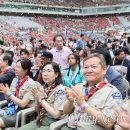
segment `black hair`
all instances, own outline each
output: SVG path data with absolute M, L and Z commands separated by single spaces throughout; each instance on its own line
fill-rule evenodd
M 44 69 L 45 66 L 50 64 L 51 66 L 52 64 L 52 67 L 55 73 L 58 73 L 58 76 L 56 78 L 54 83 L 57 85 L 62 84 L 63 84 L 63 82 L 61 72 L 59 65 L 55 62 L 48 62 L 44 64 L 43 67 Z M 43 80 L 43 82 L 44 82 L 44 81 Z
M 87 46 L 88 48 L 92 48 L 94 46 L 88 43 Z
M 80 61 L 80 56 L 75 53 L 73 53 L 68 56 L 68 59 L 70 55 L 73 55 L 74 56 L 77 63 L 79 67 L 79 70 L 77 74 L 80 74 L 80 68 L 81 70 Z M 71 66 L 69 66 L 69 69 L 67 75 L 68 77 L 70 72 Z
M 130 87 L 128 90 L 128 95 L 130 98 Z
M 38 55 L 39 54 L 43 55 L 42 54 L 42 52 L 38 51 L 37 50 L 34 54 L 35 59 Z
M 109 37 L 110 37 L 110 34 L 109 33 L 105 34 Z
M 10 54 L 13 59 L 14 55 L 14 52 L 12 51 L 7 50 L 6 52 L 5 50 L 5 53 Z
M 83 49 L 80 47 L 76 47 L 76 51 L 81 51 Z
M 31 43 L 34 39 L 35 40 L 37 39 L 35 37 L 31 37 L 30 40 Z
M 42 41 L 43 40 L 39 39 L 39 42 L 42 43 Z
M 21 41 L 23 44 L 23 40 L 22 39 L 18 40 Z
M 81 34 L 80 37 L 83 37 L 84 35 L 85 34 Z
M 85 49 L 83 49 L 83 58 L 87 57 L 88 55 L 87 50 Z
M 72 41 L 73 41 L 73 38 L 70 37 L 69 40 Z
M 20 52 L 20 56 L 22 53 L 23 52 L 28 55 L 29 53 L 30 52 L 26 49 L 21 49 Z
M 4 54 L 3 55 L 3 61 L 7 61 L 9 66 L 11 66 L 13 61 L 13 60 L 12 56 L 6 53 Z
M 16 62 L 20 62 L 23 69 L 26 70 L 27 70 L 26 76 L 27 75 L 31 74 L 30 73 L 30 69 L 31 71 L 32 64 L 30 60 L 26 58 L 22 58 L 20 59 Z
M 122 49 L 124 48 L 119 48 L 121 49 L 116 49 L 114 52 L 115 56 L 118 56 L 121 52 L 125 52 L 126 51 Z
M 111 60 L 111 56 L 109 51 L 107 49 L 103 48 L 98 48 L 94 50 L 93 49 L 92 53 L 98 53 L 103 55 L 106 61 L 106 64 L 107 66 L 110 65 Z
M 53 41 L 55 42 L 57 37 L 62 37 L 62 38 L 64 42 L 64 38 L 63 35 L 59 34 L 58 34 L 54 36 Z
M 4 49 L 2 48 L 0 48 L 0 49 L 3 55 L 4 52 Z
M 125 54 L 130 55 L 130 52 L 128 47 L 127 46 L 123 46 L 122 49 L 124 50 Z

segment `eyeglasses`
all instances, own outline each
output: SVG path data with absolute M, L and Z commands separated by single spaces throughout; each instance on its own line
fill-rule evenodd
M 44 70 L 43 68 L 42 73 L 51 73 L 55 71 L 53 70 Z

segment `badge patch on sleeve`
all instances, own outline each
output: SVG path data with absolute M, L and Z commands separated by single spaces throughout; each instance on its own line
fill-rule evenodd
M 62 102 L 63 104 L 66 98 L 66 96 L 64 90 L 58 90 L 56 94 L 55 95 L 55 99 L 58 105 L 58 106 L 62 104 Z
M 62 90 L 58 90 L 56 94 L 58 96 L 65 95 L 65 92 Z
M 116 92 L 112 94 L 113 99 L 122 99 L 122 95 L 118 92 Z

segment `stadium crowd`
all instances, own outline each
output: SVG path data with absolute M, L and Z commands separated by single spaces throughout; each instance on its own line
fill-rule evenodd
M 88 31 L 92 32 L 95 31 L 100 33 L 101 32 L 106 32 L 104 31 L 108 28 L 113 28 L 113 31 L 114 35 L 118 35 L 118 31 L 120 31 L 114 28 L 118 26 L 120 29 L 124 28 L 118 17 L 114 16 L 110 16 L 106 17 L 105 16 L 93 18 L 83 18 L 82 20 L 78 18 L 74 18 L 66 17 L 68 18 L 58 17 L 55 18 L 51 17 L 45 17 L 39 16 L 27 17 L 28 21 L 24 20 L 24 18 L 22 19 L 25 24 L 19 22 L 19 16 L 18 18 L 11 16 L 8 18 L 4 17 L 3 20 L 1 17 L 0 26 L 1 30 L 1 35 L 0 37 L 7 43 L 11 44 L 18 39 L 18 35 L 20 32 L 24 32 L 28 40 L 30 36 L 31 37 L 37 37 L 37 39 L 41 39 L 44 42 L 50 44 L 52 44 L 52 37 L 54 37 L 54 34 L 57 33 L 65 33 L 65 35 L 72 37 L 79 37 L 79 35 L 75 35 L 75 34 L 79 34 L 82 32 Z M 34 23 L 38 24 L 40 26 L 34 26 Z M 39 28 L 42 31 L 38 31 Z
M 115 26 L 123 27 L 123 25 L 117 16 L 106 16 L 86 18 L 57 17 L 43 17 L 41 16 L 29 17 L 21 21 L 15 17 L 1 17 L 0 18 L 0 129 L 15 127 L 17 117 L 17 113 L 23 110 L 28 110 L 28 108 L 35 108 L 36 113 L 30 114 L 27 118 L 26 124 L 16 129 L 19 130 L 52 130 L 51 125 L 59 130 L 119 130 L 130 130 L 130 61 L 130 37 L 127 33 L 123 32 L 121 36 L 117 38 L 118 30 L 114 30 Z M 103 4 L 94 0 L 90 1 L 86 0 L 77 1 L 79 0 L 50 0 L 37 0 L 33 1 L 29 0 L 7 0 L 11 2 L 19 2 L 43 4 L 50 6 L 73 6 L 77 7 L 82 6 L 88 6 L 103 5 Z M 118 0 L 113 1 L 106 1 L 104 5 L 118 4 L 127 3 L 130 1 Z M 5 99 L 8 105 L 1 107 L 1 104 Z M 66 119 L 66 123 L 62 124 L 58 122 L 63 120 Z M 105 32 L 107 28 L 112 28 L 113 30 Z M 101 33 L 98 37 L 94 32 Z M 88 36 L 86 30 L 90 32 Z
M 0 44 L 1 44 L 0 51 L 0 92 L 0 100 L 2 101 L 6 99 L 8 102 L 8 107 L 0 109 L 0 128 L 15 126 L 16 114 L 19 111 L 36 105 L 37 106 L 36 110 L 39 112 L 38 117 L 36 120 L 19 128 L 19 130 L 23 130 L 27 129 L 31 130 L 42 129 L 49 130 L 51 124 L 56 122 L 56 121 L 64 118 L 64 115 L 69 115 L 67 124 L 60 129 L 64 130 L 81 129 L 86 130 L 86 128 L 90 130 L 93 129 L 95 130 L 100 129 L 106 130 L 107 129 L 113 129 L 118 130 L 122 128 L 126 130 L 130 128 L 129 124 L 130 118 L 128 114 L 129 112 L 129 85 L 126 87 L 124 82 L 130 83 L 130 57 L 129 48 L 130 40 L 126 33 L 123 33 L 120 39 L 115 39 L 109 32 L 104 35 L 103 39 L 92 39 L 84 34 L 80 34 L 80 36 L 74 37 L 66 37 L 65 40 L 62 34 L 53 34 L 51 46 L 45 43 L 35 35 L 35 37 L 31 37 L 27 45 L 22 37 L 18 40 L 13 39 L 13 44 L 6 44 L 6 37 L 2 38 Z M 116 70 L 116 66 L 120 67 L 124 66 L 127 70 L 124 76 Z M 112 20 L 118 22 L 116 19 L 110 19 Z
M 110 5 L 129 4 L 129 0 L 84 0 L 80 1 L 76 0 L 46 0 L 48 1 L 44 0 L 8 0 L 6 1 L 13 2 L 17 2 L 26 3 L 39 4 L 43 4 L 49 6 L 63 6 L 67 7 L 65 6 L 78 7 L 82 7 L 93 6 L 97 6 Z

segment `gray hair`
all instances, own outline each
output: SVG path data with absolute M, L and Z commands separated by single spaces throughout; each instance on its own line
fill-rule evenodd
M 107 67 L 106 62 L 106 61 L 103 55 L 98 53 L 93 53 L 91 54 L 83 60 L 83 65 L 84 63 L 84 62 L 88 60 L 89 59 L 96 57 L 100 60 L 100 63 L 102 67 Z

